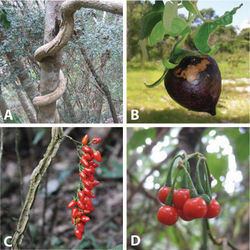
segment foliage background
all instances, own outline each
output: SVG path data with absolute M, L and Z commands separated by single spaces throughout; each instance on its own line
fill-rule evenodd
M 73 139 L 81 141 L 82 137 L 87 133 L 91 138 L 100 136 L 103 143 L 96 145 L 98 149 L 102 154 L 103 160 L 94 177 L 102 183 L 92 190 L 96 197 L 92 200 L 95 208 L 89 215 L 91 221 L 86 224 L 83 240 L 79 241 L 74 234 L 74 228 L 71 222 L 71 211 L 67 207 L 79 185 L 78 166 L 79 161 L 74 143 L 66 138 L 62 143 L 57 154 L 43 178 L 42 183 L 38 190 L 35 201 L 32 208 L 29 222 L 20 248 L 25 249 L 110 249 L 114 247 L 117 249 L 122 249 L 122 200 L 123 196 L 122 191 L 122 128 L 67 128 L 66 130 Z M 29 181 L 33 170 L 42 158 L 50 140 L 50 129 L 46 128 L 0 128 L 3 132 L 3 144 L 1 174 L 0 184 L 1 188 L 1 221 L 0 225 L 1 231 L 1 249 L 8 249 L 3 245 L 4 237 L 14 234 L 22 206 L 20 192 L 26 197 L 29 186 Z M 18 143 L 18 150 L 16 150 L 16 143 Z
M 112 118 L 106 98 L 104 97 L 102 106 L 100 111 L 101 115 L 96 110 L 95 102 L 101 102 L 103 94 L 99 90 L 94 78 L 89 70 L 81 53 L 79 48 L 84 48 L 97 73 L 103 82 L 109 87 L 118 117 L 122 120 L 122 59 L 122 16 L 116 15 L 95 10 L 81 8 L 75 15 L 75 25 L 73 38 L 64 49 L 63 65 L 63 69 L 67 82 L 67 89 L 62 99 L 57 104 L 62 121 L 68 123 L 77 122 L 92 123 L 107 122 L 112 123 Z M 6 52 L 13 52 L 13 57 L 17 60 L 21 59 L 25 66 L 25 71 L 27 71 L 31 82 L 38 88 L 40 69 L 39 64 L 34 60 L 33 55 L 36 49 L 43 44 L 44 14 L 45 16 L 44 1 L 40 0 L 32 0 L 23 5 L 27 1 L 8 1 L 16 7 L 9 6 L 8 8 L 4 7 L 7 13 L 7 17 L 11 25 L 10 29 L 5 29 L 0 24 L 0 33 L 3 39 L 0 39 L 0 79 L 2 90 L 2 95 L 9 106 L 10 110 L 18 116 L 21 122 L 27 122 L 27 118 L 18 99 L 14 82 L 18 82 L 17 76 L 17 72 L 10 67 L 6 56 Z M 0 0 L 0 7 L 3 5 Z
M 219 50 L 214 56 L 220 69 L 223 81 L 222 88 L 222 93 L 217 106 L 217 115 L 213 117 L 205 113 L 201 113 L 190 111 L 182 107 L 169 97 L 166 91 L 163 83 L 155 88 L 149 89 L 144 86 L 144 82 L 149 84 L 154 82 L 159 79 L 164 70 L 162 63 L 162 58 L 169 58 L 170 53 L 178 37 L 173 37 L 166 35 L 164 41 L 159 42 L 153 47 L 147 46 L 147 57 L 142 55 L 139 39 L 140 27 L 143 15 L 152 8 L 150 1 L 128 1 L 127 14 L 127 111 L 128 122 L 169 123 L 186 123 L 193 122 L 197 123 L 210 122 L 242 122 L 247 123 L 249 120 L 249 110 L 250 104 L 249 97 L 250 87 L 249 40 L 249 28 L 243 29 L 239 34 L 233 25 L 218 28 L 210 37 L 209 42 L 212 44 L 219 43 Z M 200 10 L 203 15 L 207 20 L 211 20 L 217 17 L 215 1 L 214 8 Z M 183 47 L 190 50 L 196 50 L 192 41 L 193 33 L 187 39 Z M 135 121 L 131 120 L 130 109 L 138 109 L 140 112 L 140 119 Z M 196 18 L 192 24 L 192 30 L 195 31 L 202 20 Z M 250 7 L 248 1 L 242 1 L 244 10 L 250 11 Z M 234 15 L 233 19 L 240 15 L 240 11 Z M 185 17 L 181 13 L 180 17 Z
M 203 241 L 201 220 L 196 220 L 188 222 L 179 219 L 175 226 L 167 226 L 160 224 L 157 220 L 157 212 L 161 205 L 157 196 L 159 188 L 164 185 L 169 164 L 174 155 L 184 150 L 188 153 L 199 151 L 206 156 L 211 175 L 216 179 L 212 182 L 212 190 L 213 198 L 217 199 L 222 207 L 220 215 L 214 219 L 210 219 L 209 222 L 212 233 L 215 238 L 223 240 L 224 246 L 215 246 L 209 238 L 208 243 L 208 249 L 232 249 L 227 246 L 227 241 L 230 241 L 236 248 L 241 250 L 248 249 L 249 245 L 249 128 L 158 128 L 128 128 L 128 142 L 127 146 L 128 152 L 128 176 L 127 180 L 128 194 L 127 213 L 128 249 L 133 249 L 130 246 L 130 239 L 131 235 L 138 235 L 141 239 L 141 244 L 135 249 L 180 249 L 195 250 L 200 248 Z M 191 164 L 191 175 L 195 172 Z

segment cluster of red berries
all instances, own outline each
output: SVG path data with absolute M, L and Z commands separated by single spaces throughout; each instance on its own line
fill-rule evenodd
M 100 165 L 96 162 L 101 162 L 102 158 L 100 152 L 96 150 L 95 151 L 89 146 L 87 146 L 88 142 L 88 135 L 85 135 L 82 140 L 82 153 L 83 153 L 81 157 L 79 171 L 79 175 L 81 179 L 81 183 L 80 188 L 76 196 L 73 200 L 68 203 L 68 208 L 71 208 L 72 223 L 75 228 L 74 232 L 76 237 L 80 240 L 82 239 L 82 234 L 84 231 L 84 225 L 91 219 L 85 214 L 88 214 L 95 209 L 92 203 L 91 199 L 96 197 L 91 191 L 93 187 L 98 185 L 101 183 L 94 178 L 95 169 Z M 93 138 L 89 144 L 97 144 L 102 140 L 99 138 Z
M 166 225 L 174 225 L 177 221 L 179 217 L 186 221 L 190 221 L 194 219 L 203 218 L 213 218 L 219 215 L 221 208 L 219 203 L 215 200 L 210 201 L 208 206 L 205 200 L 200 197 L 190 198 L 190 189 L 177 189 L 173 191 L 172 206 L 166 205 L 162 206 L 158 211 L 158 221 Z M 161 202 L 165 204 L 167 198 L 170 192 L 171 187 L 164 186 L 160 189 L 158 193 L 158 197 Z

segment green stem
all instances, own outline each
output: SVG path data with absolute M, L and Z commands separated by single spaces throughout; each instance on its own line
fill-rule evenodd
M 186 189 L 188 189 L 188 185 L 187 178 L 185 171 L 183 169 L 183 181 L 181 183 L 181 188 Z
M 211 200 L 212 198 L 211 185 L 210 184 L 208 172 L 208 167 L 206 163 L 206 161 L 204 161 L 203 165 L 204 163 L 205 178 L 205 192 L 209 197 Z
M 144 83 L 147 88 L 152 88 L 158 86 L 164 79 L 167 74 L 168 70 L 169 69 L 166 69 L 163 74 L 160 78 L 161 79 L 158 79 L 155 83 L 151 84 L 148 84 Z
M 172 186 L 172 171 L 174 163 L 177 158 L 181 157 L 181 155 L 176 155 L 172 160 L 170 164 L 169 170 L 167 176 L 165 184 L 165 186 L 170 187 Z
M 207 247 L 207 243 L 208 237 L 207 237 L 208 235 L 207 228 L 207 224 L 206 220 L 208 219 L 203 218 L 202 221 L 202 244 L 201 248 L 202 250 L 206 250 L 208 249 Z
M 198 194 L 194 186 L 193 182 L 189 173 L 187 170 L 185 165 L 186 164 L 186 160 L 184 166 L 183 164 L 183 168 L 186 174 L 187 179 L 188 183 L 188 186 L 190 190 L 190 197 L 193 198 L 198 196 Z
M 177 173 L 174 179 L 173 186 L 172 186 L 168 196 L 165 204 L 169 206 L 173 205 L 172 204 L 172 202 L 173 194 L 176 182 L 178 174 L 179 173 Z
M 196 187 L 199 195 L 200 194 L 204 194 L 205 192 L 202 185 L 200 175 L 200 171 L 199 167 L 201 160 L 201 158 L 199 157 L 197 162 L 196 169 Z

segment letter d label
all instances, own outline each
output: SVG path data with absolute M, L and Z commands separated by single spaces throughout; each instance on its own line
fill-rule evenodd
M 141 241 L 139 236 L 135 235 L 131 235 L 131 246 L 136 246 L 140 244 L 140 240 Z

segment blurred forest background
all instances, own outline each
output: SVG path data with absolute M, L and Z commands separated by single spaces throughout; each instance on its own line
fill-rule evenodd
M 123 58 L 122 47 L 122 16 L 100 11 L 81 8 L 80 10 L 75 13 L 75 21 L 74 34 L 71 40 L 63 50 L 64 52 L 62 69 L 67 80 L 67 88 L 62 98 L 56 102 L 61 121 L 67 123 L 113 123 L 113 121 L 108 103 L 106 98 L 96 81 L 85 60 L 90 61 L 96 73 L 104 84 L 109 88 L 116 113 L 120 122 L 122 122 L 122 62 Z M 32 105 L 30 98 L 26 91 L 29 86 L 38 89 L 38 83 L 40 76 L 40 66 L 33 57 L 34 51 L 43 44 L 44 19 L 45 11 L 44 0 L 21 1 L 17 0 L 6 1 L 1 0 L 0 3 L 1 18 L 4 18 L 3 8 L 6 12 L 7 18 L 10 23 L 9 28 L 3 27 L 4 21 L 0 25 L 0 109 L 3 117 L 8 108 L 11 110 L 14 117 L 14 122 L 21 122 L 25 123 L 30 122 L 25 111 L 25 105 Z M 0 123 L 4 119 L 0 115 Z
M 95 179 L 99 180 L 101 183 L 93 189 L 93 193 L 97 196 L 92 201 L 95 208 L 88 216 L 92 219 L 85 226 L 85 231 L 81 242 L 74 236 L 74 228 L 71 222 L 71 211 L 66 207 L 72 199 L 79 185 L 78 166 L 79 161 L 75 145 L 72 141 L 67 138 L 63 140 L 59 149 L 56 155 L 44 176 L 42 182 L 37 192 L 35 201 L 31 210 L 30 219 L 21 246 L 22 249 L 110 249 L 122 249 L 122 223 L 122 201 L 123 197 L 122 190 L 122 128 L 68 128 L 64 130 L 65 134 L 80 142 L 84 135 L 88 134 L 89 138 L 98 137 L 102 139 L 101 143 L 95 146 L 102 154 L 102 162 L 96 170 Z M 13 236 L 16 228 L 25 197 L 29 187 L 29 183 L 32 172 L 42 158 L 50 141 L 51 135 L 51 129 L 45 128 L 1 128 L 1 144 L 0 159 L 2 160 L 1 173 L 1 249 L 8 249 L 3 244 L 5 236 Z
M 163 83 L 155 88 L 149 89 L 145 87 L 144 82 L 150 84 L 158 80 L 164 71 L 164 67 L 162 63 L 163 58 L 168 59 L 174 45 L 179 38 L 165 35 L 165 40 L 157 43 L 154 47 L 147 46 L 147 53 L 143 58 L 141 47 L 139 41 L 139 35 L 143 15 L 149 11 L 152 7 L 152 3 L 149 1 L 142 2 L 138 1 L 127 1 L 127 10 L 127 107 L 128 111 L 127 116 L 129 122 L 147 122 L 151 123 L 160 122 L 172 122 L 170 123 L 180 122 L 184 123 L 189 122 L 248 122 L 250 102 L 249 95 L 250 90 L 249 59 L 249 48 L 250 44 L 249 37 L 249 28 L 237 30 L 235 26 L 231 25 L 219 28 L 210 36 L 209 43 L 213 44 L 219 43 L 219 51 L 213 56 L 217 62 L 221 72 L 222 78 L 222 93 L 217 106 L 217 115 L 213 117 L 207 114 L 190 111 L 182 107 L 172 100 L 166 91 Z M 214 4 L 214 9 L 210 8 L 200 10 L 201 14 L 208 20 L 212 20 L 218 17 L 216 10 L 216 0 Z M 194 32 L 185 40 L 184 48 L 191 50 L 196 50 L 192 39 Z M 136 109 L 140 110 L 140 119 L 135 121 L 131 119 L 130 109 Z M 195 31 L 202 22 L 200 18 L 196 18 L 192 24 L 192 30 Z M 235 8 L 239 3 L 243 2 L 242 8 L 249 12 L 250 8 L 248 0 L 235 3 Z M 234 15 L 233 20 L 240 14 L 241 9 Z M 185 17 L 182 13 L 179 17 Z
M 133 128 L 128 128 L 128 143 L 127 147 L 128 151 L 127 203 L 128 207 L 127 217 L 128 243 L 128 249 L 132 249 L 130 245 L 130 239 L 131 235 L 138 235 L 141 239 L 141 244 L 133 249 L 157 250 L 168 249 L 197 250 L 200 249 L 204 239 L 202 235 L 202 220 L 196 220 L 187 222 L 179 219 L 175 226 L 166 226 L 158 222 L 157 217 L 157 212 L 161 205 L 158 199 L 158 190 L 165 184 L 168 165 L 173 157 L 184 150 L 189 154 L 197 151 L 202 153 L 206 157 L 210 171 L 214 178 L 212 182 L 212 195 L 221 205 L 221 212 L 219 216 L 213 219 L 209 219 L 210 229 L 213 237 L 219 245 L 215 244 L 208 236 L 208 249 L 234 249 L 247 250 L 249 246 L 249 128 L 151 128 L 147 129 Z M 196 162 L 191 162 L 191 176 L 193 176 L 195 171 L 192 164 Z M 230 247 L 228 244 L 232 244 L 235 248 Z

